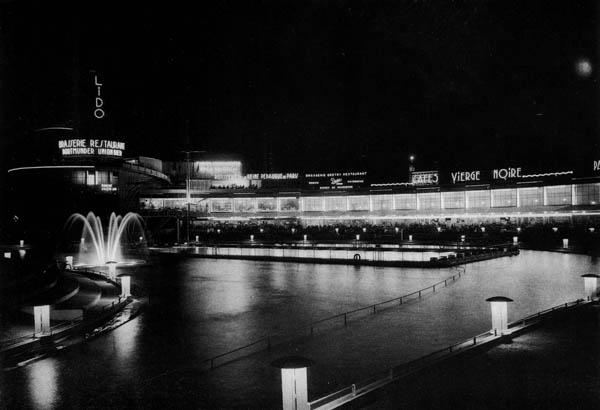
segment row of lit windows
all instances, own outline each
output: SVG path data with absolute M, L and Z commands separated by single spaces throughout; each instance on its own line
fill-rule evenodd
M 86 185 L 91 186 L 98 185 L 107 184 L 118 185 L 118 173 L 109 171 L 87 170 L 77 170 L 71 172 L 71 183 L 77 185 Z
M 600 183 L 595 184 L 565 185 L 541 187 L 471 191 L 429 192 L 424 193 L 340 196 L 257 198 L 193 198 L 192 209 L 207 212 L 225 213 L 264 212 L 292 212 L 296 211 L 315 212 L 371 211 L 376 212 L 399 210 L 471 209 L 495 208 L 568 205 L 594 205 L 600 202 Z M 146 206 L 153 209 L 166 208 L 187 208 L 186 199 L 170 199 L 148 198 L 142 200 Z

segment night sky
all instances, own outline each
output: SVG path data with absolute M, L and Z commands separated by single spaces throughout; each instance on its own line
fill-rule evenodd
M 142 3 L 135 9 L 98 2 L 77 6 L 56 1 L 37 3 L 17 0 L 1 3 L 1 123 L 5 147 L 12 141 L 23 141 L 33 128 L 54 125 L 76 125 L 77 102 L 73 96 L 92 68 L 103 78 L 108 125 L 114 137 L 128 142 L 128 153 L 174 159 L 182 148 L 234 154 L 244 161 L 246 172 L 327 171 L 368 170 L 375 180 L 405 181 L 409 154 L 417 155 L 417 169 L 466 170 L 521 165 L 525 171 L 587 169 L 598 154 L 596 60 L 598 55 L 595 1 L 280 1 L 204 1 L 194 8 L 165 1 L 160 7 Z M 588 59 L 594 68 L 591 75 L 579 75 L 574 66 L 579 59 Z M 272 152 L 272 169 L 268 166 L 267 153 Z M 79 105 L 80 116 L 91 113 Z

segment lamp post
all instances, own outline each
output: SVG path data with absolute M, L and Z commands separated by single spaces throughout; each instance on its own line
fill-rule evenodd
M 272 366 L 276 367 L 281 369 L 282 401 L 282 406 L 283 410 L 309 410 L 308 395 L 307 368 L 315 363 L 312 360 L 298 356 L 283 357 L 272 362 Z
M 185 150 L 183 151 L 179 151 L 186 154 L 186 200 L 187 204 L 186 225 L 186 243 L 189 243 L 190 239 L 189 236 L 190 226 L 190 215 L 191 195 L 190 191 L 191 187 L 191 183 L 190 180 L 191 176 L 190 165 L 190 153 L 203 153 L 207 151 L 191 150 Z

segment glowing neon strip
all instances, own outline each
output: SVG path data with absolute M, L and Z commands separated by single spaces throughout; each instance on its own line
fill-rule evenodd
M 521 217 L 565 217 L 582 215 L 583 216 L 596 216 L 600 215 L 600 210 L 596 211 L 582 211 L 558 212 L 551 212 L 547 211 L 534 213 L 532 212 L 504 213 L 495 214 L 497 213 L 457 214 L 439 214 L 420 215 L 416 214 L 408 215 L 368 216 L 294 216 L 275 216 L 269 218 L 276 219 L 291 219 L 314 220 L 397 220 L 420 219 L 458 218 L 470 219 L 479 218 Z M 220 217 L 210 216 L 205 219 L 214 220 L 245 221 L 264 218 L 258 217 Z
M 395 186 L 410 186 L 415 185 L 415 184 L 411 182 L 406 182 L 408 183 L 381 183 L 371 184 L 372 187 L 376 187 Z
M 70 127 L 62 127 L 58 126 L 56 127 L 47 127 L 34 130 L 37 132 L 39 131 L 54 130 L 64 130 L 71 131 L 74 129 Z
M 520 176 L 523 178 L 532 178 L 548 176 L 556 176 L 573 174 L 573 171 L 566 171 L 562 172 L 546 173 L 538 174 L 534 174 Z
M 10 169 L 6 172 L 9 173 L 15 171 L 23 170 L 44 169 L 70 169 L 75 168 L 80 169 L 84 168 L 87 169 L 91 168 L 95 168 L 95 166 L 82 165 L 74 166 L 76 165 L 70 166 L 65 166 L 42 166 L 22 167 Z

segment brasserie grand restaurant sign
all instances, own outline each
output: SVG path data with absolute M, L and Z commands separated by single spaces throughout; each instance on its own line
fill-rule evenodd
M 117 141 L 97 139 L 67 139 L 67 140 L 58 140 L 58 147 L 63 156 L 99 156 L 122 157 L 125 149 L 125 143 Z

